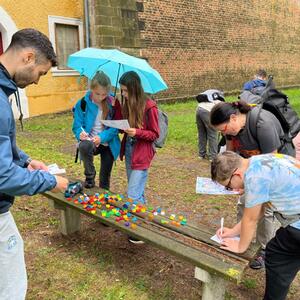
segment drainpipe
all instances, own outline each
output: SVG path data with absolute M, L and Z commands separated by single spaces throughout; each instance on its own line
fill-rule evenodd
M 90 32 L 89 27 L 90 23 L 89 12 L 89 5 L 88 1 L 90 0 L 84 0 L 84 11 L 85 25 L 86 41 L 86 47 L 90 47 Z
M 85 25 L 86 43 L 86 47 L 90 47 L 90 28 L 89 30 L 90 24 L 89 7 L 89 0 L 84 0 L 84 13 Z M 90 83 L 90 79 L 88 79 L 87 82 L 87 90 L 89 89 Z

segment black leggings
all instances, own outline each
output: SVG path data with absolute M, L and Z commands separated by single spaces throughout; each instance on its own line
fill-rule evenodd
M 87 179 L 94 179 L 96 175 L 96 172 L 93 160 L 94 160 L 94 156 L 100 154 L 101 159 L 100 170 L 99 183 L 99 187 L 105 189 L 109 190 L 110 186 L 110 182 L 111 172 L 114 160 L 113 156 L 109 147 L 110 146 L 105 146 L 100 144 L 98 147 L 95 147 L 94 143 L 88 140 L 80 141 L 79 148 L 80 156 L 83 162 L 84 166 L 84 173 Z

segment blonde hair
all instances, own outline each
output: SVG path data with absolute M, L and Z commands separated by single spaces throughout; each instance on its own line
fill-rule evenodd
M 107 94 L 109 92 L 111 87 L 111 83 L 110 79 L 105 73 L 101 71 L 97 71 L 93 78 L 92 78 L 90 86 L 91 89 L 94 89 L 99 86 L 104 88 L 107 90 Z M 102 119 L 106 119 L 109 112 L 109 107 L 107 99 L 102 101 L 101 101 L 100 105 L 102 110 Z
M 211 164 L 211 176 L 212 180 L 219 182 L 223 182 L 231 177 L 235 169 L 241 166 L 242 162 L 242 157 L 235 153 L 231 151 L 226 151 L 222 153 L 217 155 L 213 160 Z

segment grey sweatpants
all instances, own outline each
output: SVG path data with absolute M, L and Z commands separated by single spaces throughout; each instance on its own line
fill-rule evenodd
M 257 226 L 256 237 L 257 242 L 261 245 L 262 249 L 265 249 L 268 242 L 274 237 L 277 230 L 281 225 L 273 215 L 273 210 L 269 208 L 266 208 L 265 211 L 264 217 L 260 220 Z M 245 196 L 244 194 L 240 196 L 237 207 L 237 223 L 241 220 L 245 206 Z
M 23 240 L 20 234 L 16 225 L 13 217 L 10 212 L 0 214 L 0 300 L 24 300 L 26 295 L 27 285 L 27 277 L 24 256 L 24 249 Z

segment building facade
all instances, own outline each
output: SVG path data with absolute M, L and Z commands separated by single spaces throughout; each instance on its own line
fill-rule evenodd
M 157 95 L 158 98 L 171 98 L 191 96 L 209 88 L 218 88 L 227 91 L 235 91 L 240 90 L 242 83 L 252 78 L 258 68 L 265 68 L 268 72 L 273 74 L 277 86 L 298 86 L 300 82 L 300 2 L 295 0 L 235 1 L 212 0 L 208 1 L 192 0 L 90 0 L 91 32 L 92 42 L 95 47 L 119 47 L 130 53 L 134 53 L 148 60 L 151 65 L 158 70 L 169 86 L 167 91 Z
M 6 49 L 14 32 L 25 27 L 34 27 L 46 34 L 52 42 L 58 57 L 59 65 L 42 78 L 38 86 L 30 86 L 20 92 L 22 105 L 25 117 L 61 111 L 71 108 L 84 93 L 88 82 L 77 73 L 66 66 L 68 55 L 85 47 L 118 48 L 126 52 L 146 59 L 154 68 L 158 70 L 170 88 L 156 95 L 157 99 L 172 99 L 190 97 L 206 89 L 217 88 L 226 91 L 239 91 L 244 81 L 250 80 L 258 68 L 264 68 L 273 75 L 277 86 L 300 86 L 300 2 L 295 0 L 267 0 L 263 1 L 255 0 L 244 1 L 202 0 L 56 0 L 50 1 L 44 0 L 34 1 L 0 0 L 0 54 Z
M 68 55 L 85 47 L 84 34 L 84 1 L 60 0 L 49 1 L 45 0 L 34 1 L 0 0 L 0 55 L 8 47 L 13 33 L 20 29 L 30 27 L 38 29 L 49 37 L 53 44 L 58 57 L 59 62 L 58 67 L 52 68 L 46 76 L 41 77 L 38 85 L 32 85 L 24 89 L 19 90 L 22 108 L 25 118 L 42 114 L 62 111 L 71 108 L 78 98 L 82 97 L 83 92 L 86 88 L 86 80 L 82 80 L 78 83 L 78 73 L 65 67 Z M 18 117 L 18 112 L 14 104 L 15 117 Z

